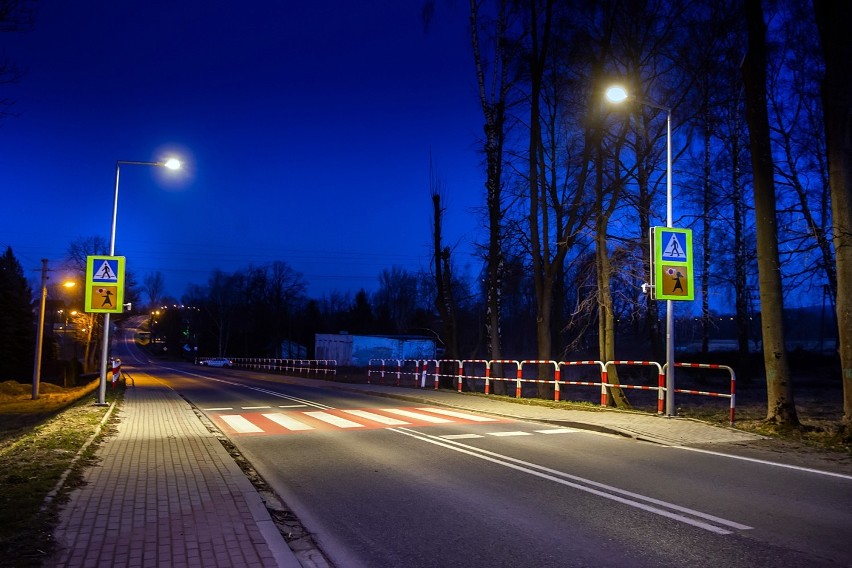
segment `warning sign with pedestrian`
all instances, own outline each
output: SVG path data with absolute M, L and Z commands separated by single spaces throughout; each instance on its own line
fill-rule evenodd
M 87 256 L 87 262 L 85 296 L 85 311 L 89 313 L 119 313 L 123 312 L 124 287 L 125 257 L 111 256 Z
M 93 282 L 117 282 L 118 278 L 117 274 L 118 270 L 117 267 L 118 261 L 115 259 L 103 259 L 103 261 L 94 273 L 93 278 Z
M 688 229 L 680 229 L 668 227 L 652 227 L 651 232 L 651 255 L 652 265 L 651 270 L 652 298 L 659 300 L 694 300 L 692 241 L 692 231 Z
M 663 261 L 688 262 L 687 251 L 686 234 L 682 232 L 671 230 L 661 230 L 662 237 L 661 241 L 663 245 L 661 257 Z

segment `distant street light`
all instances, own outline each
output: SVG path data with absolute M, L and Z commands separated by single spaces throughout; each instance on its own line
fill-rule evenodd
M 115 240 L 118 200 L 119 190 L 120 168 L 121 164 L 130 165 L 140 165 L 160 167 L 164 167 L 171 170 L 176 170 L 180 169 L 182 165 L 180 161 L 175 158 L 170 158 L 163 162 L 150 162 L 118 160 L 116 163 L 116 170 L 112 219 L 109 256 L 114 256 L 115 252 Z M 101 362 L 100 380 L 97 403 L 99 405 L 105 405 L 106 383 L 107 367 L 109 360 L 110 312 L 104 312 L 102 353 Z
M 644 105 L 665 111 L 667 116 L 667 153 L 666 172 L 667 176 L 666 209 L 666 228 L 673 228 L 672 200 L 672 158 L 671 125 L 672 113 L 670 108 L 652 103 L 648 101 L 632 97 L 624 86 L 615 85 L 606 89 L 606 99 L 613 103 L 619 104 L 631 98 Z M 666 359 L 667 363 L 666 378 L 666 416 L 675 416 L 674 393 L 674 325 L 673 300 L 666 300 Z

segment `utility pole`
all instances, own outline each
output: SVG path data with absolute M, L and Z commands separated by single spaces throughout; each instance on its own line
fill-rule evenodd
M 48 259 L 42 259 L 41 294 L 39 321 L 37 332 L 37 340 L 35 356 L 32 386 L 32 400 L 38 400 L 39 394 L 43 341 L 47 290 L 48 270 Z

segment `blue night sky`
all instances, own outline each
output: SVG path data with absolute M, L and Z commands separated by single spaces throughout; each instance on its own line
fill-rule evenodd
M 45 257 L 57 269 L 73 239 L 98 235 L 109 239 L 116 160 L 157 161 L 175 152 L 187 164 L 176 174 L 159 167 L 121 166 L 116 249 L 140 282 L 148 272 L 162 271 L 168 293 L 180 298 L 189 283 L 205 285 L 213 268 L 229 272 L 281 259 L 303 274 L 314 298 L 334 290 L 376 289 L 380 270 L 396 265 L 411 270 L 429 267 L 432 213 L 429 186 L 430 153 L 445 186 L 447 243 L 456 246 L 459 271 L 480 269 L 472 250 L 483 222 L 475 211 L 482 201 L 484 176 L 478 149 L 482 129 L 464 5 L 440 2 L 430 31 L 424 31 L 419 0 L 218 2 L 206 0 L 97 2 L 40 2 L 33 32 L 0 34 L 0 46 L 9 60 L 27 71 L 21 82 L 0 86 L 0 99 L 14 99 L 13 116 L 0 119 L 0 247 L 10 246 L 32 280 Z

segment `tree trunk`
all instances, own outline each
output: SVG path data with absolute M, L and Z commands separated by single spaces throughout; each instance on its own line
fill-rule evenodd
M 451 285 L 452 287 L 451 264 L 450 259 L 451 253 L 449 247 L 444 248 L 442 242 L 442 224 L 443 210 L 440 203 L 441 198 L 436 186 L 437 181 L 433 179 L 432 195 L 434 211 L 434 221 L 433 231 L 435 284 L 437 289 L 435 304 L 442 322 L 446 346 L 445 358 L 452 360 L 459 360 L 459 354 L 456 327 L 455 307 L 452 298 Z
M 539 174 L 543 159 L 542 152 L 541 100 L 546 59 L 548 53 L 553 2 L 549 0 L 545 3 L 545 15 L 540 33 L 535 2 L 530 4 L 530 30 L 531 52 L 529 58 L 530 73 L 529 120 L 529 134 L 527 164 L 528 168 L 529 230 L 533 276 L 536 299 L 536 319 L 537 359 L 550 360 L 552 356 L 551 325 L 553 298 L 553 268 L 550 249 L 550 218 L 545 179 Z M 553 390 L 552 385 L 537 382 L 539 398 L 551 398 Z M 541 368 L 538 379 L 548 380 L 549 369 Z
M 706 355 L 709 351 L 710 333 L 712 322 L 709 305 L 709 291 L 711 248 L 711 209 L 713 201 L 711 193 L 711 174 L 712 170 L 711 157 L 711 135 L 709 101 L 705 98 L 703 106 L 704 137 L 703 142 L 704 147 L 703 160 L 702 235 L 702 267 L 700 280 L 701 284 L 702 354 Z
M 488 232 L 488 248 L 486 260 L 487 274 L 486 287 L 486 313 L 485 324 L 487 335 L 487 348 L 488 358 L 494 360 L 502 359 L 501 334 L 502 305 L 501 296 L 503 283 L 504 261 L 502 251 L 502 173 L 506 99 L 508 91 L 506 54 L 502 42 L 506 30 L 507 10 L 506 0 L 501 1 L 496 24 L 494 50 L 492 61 L 493 77 L 489 95 L 479 40 L 479 7 L 476 0 L 470 0 L 470 30 L 480 103 L 483 112 L 485 137 L 484 150 L 486 165 L 486 197 Z M 506 394 L 506 386 L 504 381 L 495 381 L 494 394 Z M 492 370 L 501 374 L 501 368 Z
M 650 169 L 648 133 L 646 116 L 643 114 L 639 117 L 642 122 L 642 127 L 637 138 L 636 149 L 637 160 L 636 167 L 636 176 L 638 188 L 638 203 L 639 235 L 642 244 L 644 273 L 646 277 L 644 282 L 650 282 L 651 256 L 649 245 L 649 238 L 651 223 L 651 212 L 653 197 L 650 187 Z M 646 304 L 646 319 L 645 324 L 652 358 L 657 359 L 664 355 L 664 347 L 661 336 L 659 321 L 659 303 L 651 299 L 649 294 Z
M 610 282 L 612 270 L 607 248 L 608 220 L 614 211 L 619 199 L 621 187 L 620 183 L 614 184 L 609 203 L 604 206 L 604 193 L 603 170 L 604 155 L 602 146 L 599 141 L 597 159 L 595 165 L 596 170 L 595 189 L 595 233 L 596 277 L 598 305 L 599 345 L 599 359 L 604 362 L 615 360 L 615 322 Z M 610 367 L 607 382 L 615 387 L 609 389 L 609 403 L 619 408 L 629 408 L 630 404 L 620 384 L 615 367 Z M 614 162 L 618 168 L 619 161 L 618 157 L 619 149 L 617 148 Z
M 852 18 L 852 5 L 848 2 L 832 0 L 814 0 L 814 8 L 825 61 L 825 75 L 822 86 L 822 95 L 829 169 L 829 182 L 831 197 L 837 285 L 836 307 L 838 327 L 838 350 L 840 357 L 843 392 L 844 423 L 848 434 L 852 431 L 852 76 L 849 72 L 849 65 L 852 60 L 852 41 L 847 27 Z
M 738 377 L 748 384 L 751 380 L 750 334 L 749 291 L 747 284 L 747 258 L 745 240 L 745 197 L 741 182 L 740 167 L 740 153 L 739 120 L 735 119 L 734 134 L 731 139 L 732 170 L 732 200 L 734 235 L 734 287 L 736 322 L 738 346 Z M 739 112 L 733 112 L 734 117 L 739 117 Z
M 797 426 L 798 421 L 794 400 L 784 339 L 783 316 L 783 297 L 777 237 L 777 222 L 775 204 L 774 167 L 771 151 L 766 92 L 766 29 L 760 0 L 747 0 L 745 4 L 746 19 L 748 30 L 748 51 L 743 64 L 743 75 L 746 97 L 746 114 L 749 131 L 752 165 L 754 176 L 754 191 L 763 347 L 768 401 L 766 420 L 780 425 Z

